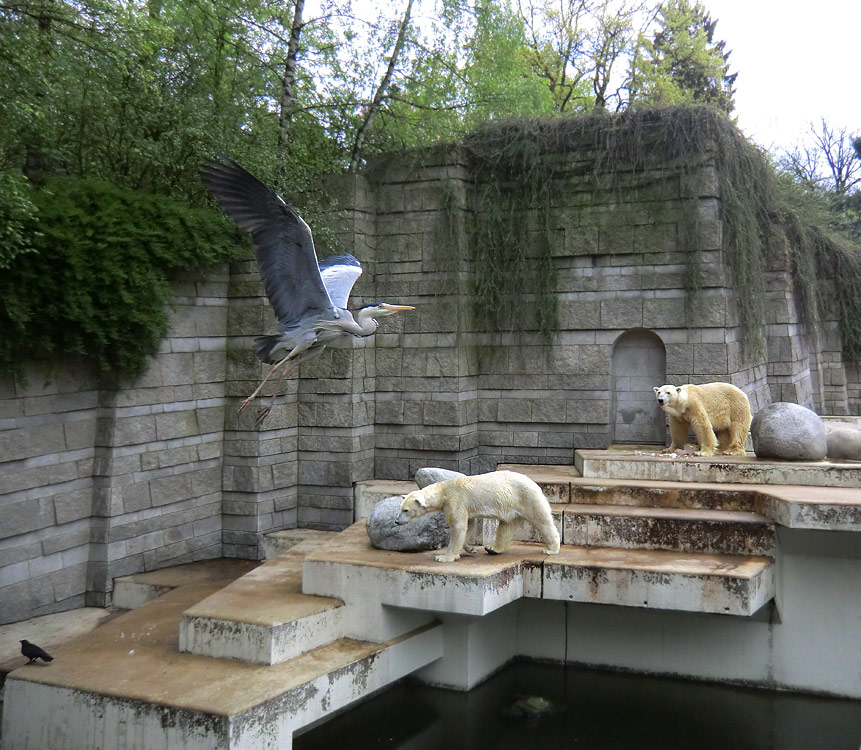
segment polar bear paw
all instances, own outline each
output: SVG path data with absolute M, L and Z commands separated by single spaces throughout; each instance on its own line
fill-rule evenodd
M 461 555 L 448 553 L 444 553 L 435 556 L 435 560 L 438 562 L 452 562 L 458 560 Z

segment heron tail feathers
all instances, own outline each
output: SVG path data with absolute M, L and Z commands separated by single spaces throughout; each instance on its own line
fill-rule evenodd
M 282 339 L 279 335 L 262 335 L 254 338 L 255 352 L 258 359 L 265 363 L 273 364 L 282 359 L 284 355 L 278 356 L 273 356 L 273 351 Z

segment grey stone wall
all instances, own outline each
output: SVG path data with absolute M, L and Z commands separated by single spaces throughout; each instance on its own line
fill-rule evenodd
M 68 359 L 28 365 L 24 378 L 0 374 L 0 623 L 88 604 L 109 604 L 115 576 L 221 555 L 260 559 L 264 533 L 293 526 L 339 530 L 353 521 L 353 485 L 362 479 L 410 479 L 419 467 L 437 466 L 469 473 L 491 470 L 500 462 L 572 464 L 574 449 L 602 447 L 643 434 L 620 422 L 633 402 L 640 419 L 649 420 L 649 398 L 629 397 L 663 383 L 731 381 L 749 393 L 754 411 L 773 400 L 795 401 L 827 414 L 858 414 L 861 375 L 843 362 L 836 312 L 829 308 L 815 331 L 799 317 L 780 238 L 770 246 L 766 302 L 768 354 L 762 362 L 744 361 L 730 266 L 723 252 L 717 174 L 707 161 L 683 175 L 666 164 L 646 173 L 623 175 L 619 191 L 596 192 L 590 178 L 573 168 L 554 184 L 551 216 L 560 328 L 548 345 L 534 332 L 501 334 L 474 330 L 471 313 L 473 276 L 468 239 L 481 220 L 462 151 L 439 148 L 418 167 L 414 155 L 379 160 L 366 174 L 331 179 L 326 186 L 345 209 L 336 218 L 342 247 L 362 259 L 365 271 L 354 291 L 351 307 L 385 301 L 416 305 L 416 310 L 383 320 L 376 336 L 330 348 L 289 377 L 263 427 L 255 427 L 256 405 L 240 416 L 236 409 L 267 371 L 253 356 L 252 337 L 275 328 L 253 261 L 240 262 L 206 278 L 191 274 L 176 279 L 177 302 L 170 332 L 146 374 L 135 383 L 108 383 L 80 363 Z M 705 285 L 691 307 L 685 303 L 684 274 L 689 251 L 682 222 L 684 202 L 696 204 Z M 614 358 L 617 344 L 633 337 L 645 348 L 643 362 L 664 362 L 665 372 L 639 377 L 636 346 Z M 664 418 L 653 404 L 652 420 Z

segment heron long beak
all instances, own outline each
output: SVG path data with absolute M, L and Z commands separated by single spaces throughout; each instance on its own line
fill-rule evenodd
M 383 303 L 379 306 L 392 312 L 409 310 L 413 310 L 416 308 L 414 306 L 402 305 L 394 305 L 386 303 Z

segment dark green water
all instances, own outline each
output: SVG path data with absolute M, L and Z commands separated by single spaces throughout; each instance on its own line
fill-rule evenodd
M 480 750 L 484 748 L 520 750 L 726 750 L 859 750 L 861 746 L 861 701 L 838 700 L 669 679 L 628 675 L 569 667 L 521 662 L 511 665 L 470 693 L 439 690 L 409 680 L 294 740 L 294 750 L 396 748 L 403 750 Z M 535 721 L 513 715 L 510 708 L 525 696 L 542 696 L 557 705 L 557 711 Z

